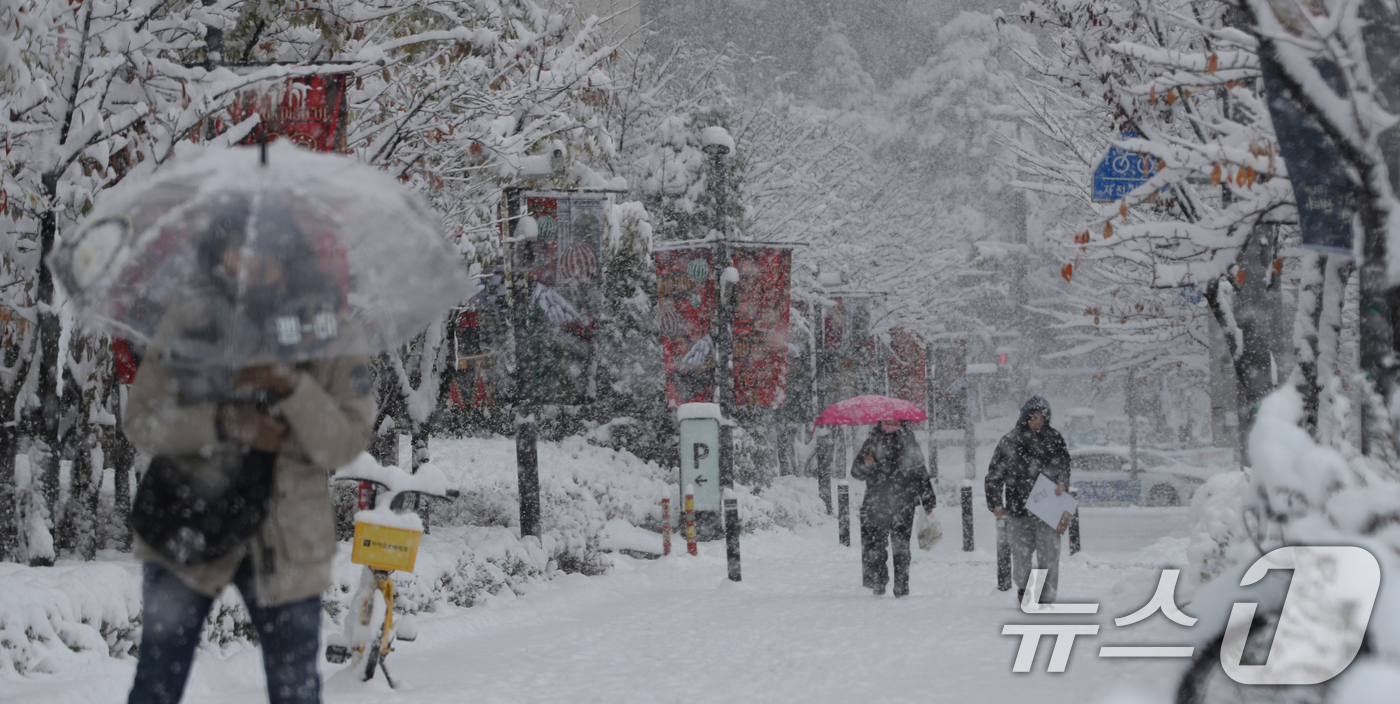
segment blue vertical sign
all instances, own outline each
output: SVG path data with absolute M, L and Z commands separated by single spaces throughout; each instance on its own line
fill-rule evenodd
M 1350 166 L 1319 124 L 1289 94 L 1289 90 L 1279 74 L 1281 69 L 1266 51 L 1259 54 L 1267 103 L 1284 163 L 1288 166 L 1289 178 L 1295 196 L 1304 248 L 1351 255 L 1353 246 L 1353 217 L 1359 209 L 1358 188 Z M 1347 95 L 1340 71 L 1335 65 L 1320 59 L 1313 60 L 1324 80 L 1339 97 Z
M 1092 199 L 1096 201 L 1116 201 L 1143 184 L 1158 171 L 1156 161 L 1144 155 L 1128 152 L 1116 145 L 1111 145 L 1105 157 L 1096 167 L 1093 177 Z M 1138 138 L 1137 133 L 1125 132 L 1121 135 L 1123 139 Z

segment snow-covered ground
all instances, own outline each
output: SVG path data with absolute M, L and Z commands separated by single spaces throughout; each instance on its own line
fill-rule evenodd
M 1060 602 L 1101 601 L 1099 636 L 1077 638 L 1065 674 L 1046 673 L 1053 637 L 1043 638 L 1032 673 L 1011 673 L 1021 637 L 1000 634 L 1005 624 L 1084 622 L 1086 618 L 1021 614 L 1011 594 L 994 588 L 994 523 L 976 487 L 976 550 L 963 553 L 957 506 L 939 507 L 946 538 L 929 552 L 915 551 L 910 598 L 876 597 L 860 587 L 859 548 L 838 545 L 836 520 L 823 514 L 813 480 L 784 477 L 759 494 L 740 491 L 746 520 L 757 531 L 743 535 L 743 582 L 728 582 L 723 542 L 702 543 L 698 558 L 684 554 L 683 537 L 670 557 L 651 561 L 591 552 L 626 532 L 625 542 L 647 539 L 640 527 L 659 520 L 658 500 L 676 491 L 673 472 L 576 439 L 540 446 L 546 529 L 546 549 L 515 539 L 513 441 L 495 439 L 434 441 L 432 456 L 464 497 L 451 509 L 488 525 L 451 525 L 440 522 L 424 540 L 416 574 L 397 574 L 403 604 L 419 612 L 419 640 L 398 645 L 388 664 L 400 687 L 391 691 L 381 678 L 365 684 L 325 662 L 326 702 L 647 702 L 680 698 L 720 702 L 1086 702 L 1133 693 L 1143 701 L 1168 702 L 1183 662 L 1098 659 L 1100 645 L 1187 644 L 1189 633 L 1158 615 L 1132 627 L 1116 628 L 1111 619 L 1136 611 L 1153 595 L 1161 569 L 1186 564 L 1191 509 L 1089 508 L 1082 510 L 1083 552 L 1063 559 Z M 0 652 L 24 667 L 0 667 L 0 702 L 98 704 L 124 701 L 136 661 L 128 655 L 139 610 L 139 566 L 125 554 L 105 550 L 96 563 L 64 562 L 52 569 L 0 563 L 0 641 L 47 629 L 26 653 L 0 642 Z M 218 637 L 201 644 L 185 702 L 263 702 L 260 653 L 239 637 Z M 607 574 L 549 574 L 551 546 L 590 556 Z M 944 449 L 945 482 L 961 483 L 961 448 Z M 223 600 L 221 635 L 233 634 L 239 601 L 230 591 Z M 359 574 L 344 545 L 335 580 L 348 588 Z M 98 627 L 98 623 L 127 623 L 124 632 Z M 864 487 L 852 481 L 853 510 Z M 978 448 L 979 464 L 992 452 L 989 444 Z M 328 616 L 325 633 L 340 629 Z
M 1020 637 L 1000 635 L 1004 623 L 1063 622 L 1070 619 L 1020 614 L 1008 593 L 996 590 L 990 544 L 992 521 L 978 515 L 979 550 L 963 553 L 953 511 L 940 509 L 949 535 L 929 553 L 916 552 L 910 598 L 875 597 L 859 586 L 858 548 L 838 545 L 834 521 L 793 531 L 775 529 L 744 536 L 743 583 L 726 581 L 723 543 L 703 543 L 699 558 L 681 554 L 653 561 L 619 557 L 609 574 L 591 577 L 572 575 L 534 584 L 523 597 L 506 590 L 473 606 L 420 615 L 420 639 L 400 645 L 388 662 L 400 688 L 337 676 L 337 666 L 325 665 L 327 702 L 651 702 L 676 698 L 720 702 L 896 702 L 901 701 L 1086 702 L 1128 687 L 1156 701 L 1168 701 L 1179 662 L 1138 662 L 1098 659 L 1097 648 L 1105 644 L 1168 644 L 1175 627 L 1159 615 L 1115 634 L 1110 619 L 1134 611 L 1149 599 L 1162 566 L 1184 563 L 1188 509 L 1086 509 L 1083 516 L 1084 552 L 1064 560 L 1060 601 L 1102 601 L 1100 636 L 1078 638 L 1065 674 L 1045 673 L 1052 639 L 1045 637 L 1030 675 L 1010 672 Z M 85 660 L 0 681 L 0 699 L 17 704 L 95 704 L 123 701 L 135 661 L 94 656 Z M 260 661 L 253 647 L 238 643 L 200 649 L 186 702 L 242 702 L 263 700 Z

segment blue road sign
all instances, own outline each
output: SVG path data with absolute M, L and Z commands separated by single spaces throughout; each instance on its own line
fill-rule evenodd
M 1096 201 L 1116 201 L 1145 182 L 1158 171 L 1155 161 L 1142 155 L 1128 152 L 1113 144 L 1103 161 L 1096 167 L 1093 178 L 1093 189 L 1092 198 Z M 1126 139 L 1137 138 L 1136 133 L 1124 132 L 1121 137 Z

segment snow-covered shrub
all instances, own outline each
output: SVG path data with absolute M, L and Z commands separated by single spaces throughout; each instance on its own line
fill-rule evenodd
M 778 473 L 778 462 L 770 443 L 769 435 L 770 431 L 756 424 L 752 424 L 747 427 L 736 426 L 733 433 L 734 473 L 736 483 L 760 488 L 769 486 Z
M 139 632 L 141 607 L 139 579 L 118 564 L 100 563 L 61 564 L 53 567 L 30 567 L 12 563 L 0 563 L 0 646 L 0 678 L 32 672 L 52 672 L 67 663 L 100 658 L 134 656 Z
M 1187 571 L 1188 586 L 1197 587 L 1212 580 L 1234 561 L 1231 555 L 1231 546 L 1244 539 L 1244 528 L 1241 520 L 1243 500 L 1249 490 L 1249 477 L 1244 471 L 1229 471 L 1212 476 L 1194 493 L 1191 504 L 1191 532 L 1186 554 L 1190 567 Z
M 792 529 L 801 526 L 818 524 L 826 518 L 825 504 L 818 495 L 815 482 L 808 478 L 789 476 L 773 477 L 769 486 L 752 488 L 742 485 L 736 486 L 741 524 L 745 533 L 776 528 Z
M 556 443 L 542 442 L 538 444 L 541 512 L 544 542 L 549 558 L 562 570 L 595 573 L 604 571 L 610 564 L 598 545 L 598 534 L 609 520 L 616 519 L 660 531 L 660 500 L 676 495 L 677 472 L 640 459 L 626 451 L 592 445 L 578 435 Z M 463 492 L 461 497 L 451 502 L 434 502 L 429 517 L 433 526 L 495 526 L 519 528 L 514 439 L 500 437 L 487 439 L 435 439 L 432 453 L 436 464 L 447 474 L 450 484 Z

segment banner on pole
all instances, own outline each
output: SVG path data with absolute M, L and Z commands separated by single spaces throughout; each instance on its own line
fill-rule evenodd
M 501 351 L 508 336 L 505 319 L 505 269 L 503 261 L 499 260 L 484 268 L 479 277 L 481 290 L 468 307 L 457 310 L 452 328 L 452 346 L 455 356 L 452 387 L 450 393 L 455 404 L 459 407 L 483 408 L 497 405 L 500 392 L 506 383 L 504 366 L 500 364 Z
M 538 234 L 533 265 L 528 274 L 530 293 L 528 326 L 532 358 L 530 386 L 535 403 L 547 405 L 581 405 L 596 398 L 595 328 L 600 302 L 602 233 L 605 226 L 604 200 L 601 196 L 552 194 L 547 192 L 525 192 L 525 216 L 535 219 Z
M 823 356 L 826 360 L 822 365 L 826 392 L 825 403 L 829 404 L 857 396 L 881 393 L 884 378 L 877 368 L 874 339 L 871 333 L 871 309 L 873 302 L 870 296 L 845 294 L 832 297 L 835 306 L 825 310 L 823 326 Z
M 273 135 L 285 139 L 300 147 L 323 152 L 345 152 L 346 91 L 347 73 L 330 74 L 287 78 L 279 89 L 241 92 L 229 111 L 233 121 L 240 121 L 256 113 L 261 120 L 239 144 L 255 146 Z
M 737 406 L 781 407 L 785 403 L 789 326 L 791 249 L 771 247 L 739 247 L 734 250 L 734 265 L 739 273 L 738 307 L 732 319 L 735 402 Z
M 716 302 L 712 269 L 712 255 L 709 247 L 692 247 L 654 252 L 653 256 L 658 288 L 658 313 L 662 344 L 668 406 L 673 409 L 684 403 L 714 401 L 715 346 L 713 334 L 716 318 Z
M 911 402 L 921 409 L 927 408 L 928 397 L 927 390 L 927 370 L 926 353 L 923 341 L 917 334 L 898 326 L 890 331 L 890 356 L 886 365 L 886 373 L 889 396 Z
M 966 345 L 962 341 L 951 344 L 935 347 L 933 351 L 933 393 L 931 418 L 934 430 L 949 430 L 964 429 L 967 400 L 967 381 L 966 377 L 967 359 Z

